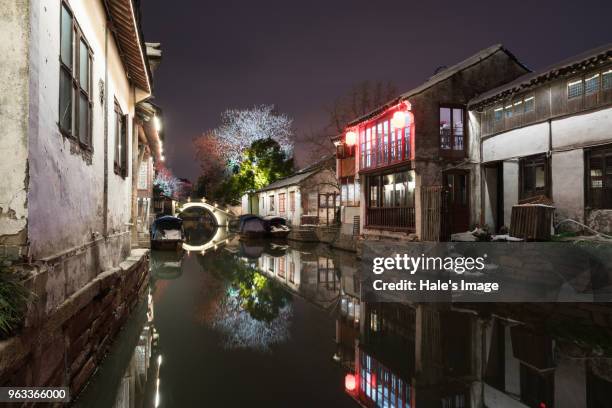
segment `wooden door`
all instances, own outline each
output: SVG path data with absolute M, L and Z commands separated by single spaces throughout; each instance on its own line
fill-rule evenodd
M 469 171 L 463 170 L 452 170 L 444 173 L 444 184 L 447 190 L 447 201 L 448 221 L 450 228 L 450 233 L 466 232 L 469 228 L 470 215 L 469 196 Z

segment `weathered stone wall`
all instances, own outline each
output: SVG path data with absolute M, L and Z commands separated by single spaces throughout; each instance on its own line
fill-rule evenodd
M 0 41 L 0 110 L 0 128 L 2 132 L 0 147 L 0 173 L 2 177 L 0 184 L 0 257 L 16 259 L 26 254 L 27 236 L 27 203 L 26 190 L 29 175 L 28 164 L 28 127 L 29 73 L 28 46 L 30 39 L 29 0 L 0 0 L 0 27 L 2 27 L 2 37 Z
M 612 235 L 612 210 L 592 210 L 589 214 L 587 220 L 587 225 L 596 231 Z
M 51 271 L 62 266 L 56 265 L 41 265 L 30 283 L 38 298 L 29 312 L 25 327 L 20 335 L 9 339 L 0 343 L 0 383 L 4 386 L 12 385 L 27 386 L 69 386 L 73 397 L 81 390 L 107 351 L 113 339 L 131 312 L 146 292 L 149 273 L 148 250 L 134 250 L 129 257 L 118 266 L 98 275 L 56 307 L 47 311 L 47 286 Z

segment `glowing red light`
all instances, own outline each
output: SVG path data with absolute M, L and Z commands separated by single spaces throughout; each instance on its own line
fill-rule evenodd
M 355 375 L 348 373 L 345 377 L 345 386 L 346 390 L 350 391 L 354 391 L 356 388 L 357 383 Z
M 542 402 L 539 404 L 539 408 L 547 408 L 545 403 L 543 402 Z
M 346 134 L 345 141 L 346 145 L 351 146 L 356 145 L 357 133 L 353 131 L 348 131 Z
M 405 127 L 407 123 L 406 113 L 402 111 L 398 111 L 393 114 L 393 116 L 391 122 L 393 127 L 398 129 L 401 128 Z
M 377 379 L 376 374 L 372 374 L 371 377 L 371 386 L 374 388 L 378 387 L 377 386 Z

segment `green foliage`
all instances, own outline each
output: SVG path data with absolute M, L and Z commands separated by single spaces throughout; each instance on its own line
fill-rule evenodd
M 200 262 L 206 262 L 206 267 L 229 284 L 230 292 L 236 297 L 241 308 L 248 313 L 255 320 L 271 322 L 279 315 L 280 310 L 290 302 L 291 297 L 278 282 L 266 276 L 254 267 L 244 263 L 232 255 L 226 254 L 216 256 L 211 254 L 206 261 L 202 258 Z
M 32 296 L 31 292 L 25 287 L 17 275 L 9 271 L 0 262 L 0 338 L 7 338 L 14 334 L 21 326 L 26 313 L 28 304 Z
M 214 199 L 227 203 L 235 204 L 239 202 L 241 196 L 248 191 L 261 188 L 277 180 L 285 177 L 291 174 L 293 167 L 293 160 L 287 157 L 286 153 L 276 141 L 270 138 L 255 140 L 251 146 L 243 151 L 243 157 L 242 161 L 233 167 L 231 176 L 221 184 L 214 194 Z

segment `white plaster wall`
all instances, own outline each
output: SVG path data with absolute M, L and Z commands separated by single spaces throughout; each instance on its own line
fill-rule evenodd
M 493 230 L 496 224 L 496 212 L 498 192 L 497 183 L 497 168 L 483 168 L 484 178 L 484 189 L 483 193 L 484 197 L 484 222 Z
M 549 145 L 549 132 L 548 123 L 540 123 L 499 134 L 486 139 L 482 142 L 483 162 L 487 162 L 531 155 L 548 151 Z
M 552 121 L 552 143 L 553 149 L 563 148 L 568 146 L 593 144 L 605 142 L 612 142 L 612 108 L 609 108 L 583 114 L 572 116 L 558 120 Z
M 73 153 L 74 146 L 59 133 L 58 125 L 60 2 L 55 0 L 32 1 L 31 21 L 32 27 L 32 42 L 30 59 L 31 69 L 30 136 L 30 184 L 28 202 L 30 210 L 29 233 L 32 253 L 35 258 L 49 257 L 91 241 L 93 232 L 103 233 L 104 149 L 104 107 L 100 101 L 98 82 L 105 79 L 105 11 L 100 1 L 74 0 L 70 2 L 74 15 L 93 51 L 92 81 L 93 85 L 93 127 L 92 131 L 93 155 L 90 165 L 80 154 Z M 109 234 L 128 231 L 131 197 L 131 173 L 125 180 L 113 173 L 113 129 L 114 117 L 113 98 L 116 97 L 125 113 L 129 113 L 128 137 L 131 141 L 133 105 L 125 72 L 112 36 L 108 40 L 108 82 L 105 87 L 109 103 L 109 136 L 108 141 L 109 161 Z M 129 241 L 122 243 L 129 249 Z M 128 163 L 129 172 L 132 166 Z
M 512 205 L 513 206 L 518 203 L 519 193 L 518 178 L 519 180 L 519 165 L 517 160 L 513 161 L 503 161 L 503 179 L 504 189 L 503 193 L 504 211 L 504 226 L 510 226 Z
M 505 408 L 529 408 L 519 401 L 488 385 L 489 384 L 484 383 L 484 402 L 486 407 Z
M 342 216 L 341 233 L 347 235 L 353 235 L 353 226 L 354 216 L 360 216 L 360 208 L 353 206 L 343 206 L 341 212 Z
M 583 407 L 587 405 L 586 384 L 586 378 L 585 361 L 581 359 L 560 358 L 555 369 L 554 385 L 555 392 L 554 399 L 556 408 L 568 408 Z
M 28 123 L 29 77 L 28 45 L 30 37 L 28 0 L 0 0 L 0 26 L 2 30 L 0 41 L 0 107 L 0 127 L 1 131 L 0 142 L 0 173 L 2 177 L 0 181 L 0 245 L 4 235 L 14 235 L 26 230 L 28 210 L 26 200 L 28 139 L 27 135 Z M 18 244 L 25 244 L 25 233 L 24 236 Z
M 520 361 L 514 357 L 511 334 L 510 330 L 510 326 L 506 326 L 504 331 L 505 337 L 505 391 L 517 397 L 520 397 Z
M 567 218 L 571 218 L 582 222 L 584 214 L 584 153 L 582 149 L 576 149 L 571 151 L 559 152 L 553 152 L 551 160 L 552 188 L 553 200 L 555 204 L 557 221 Z

